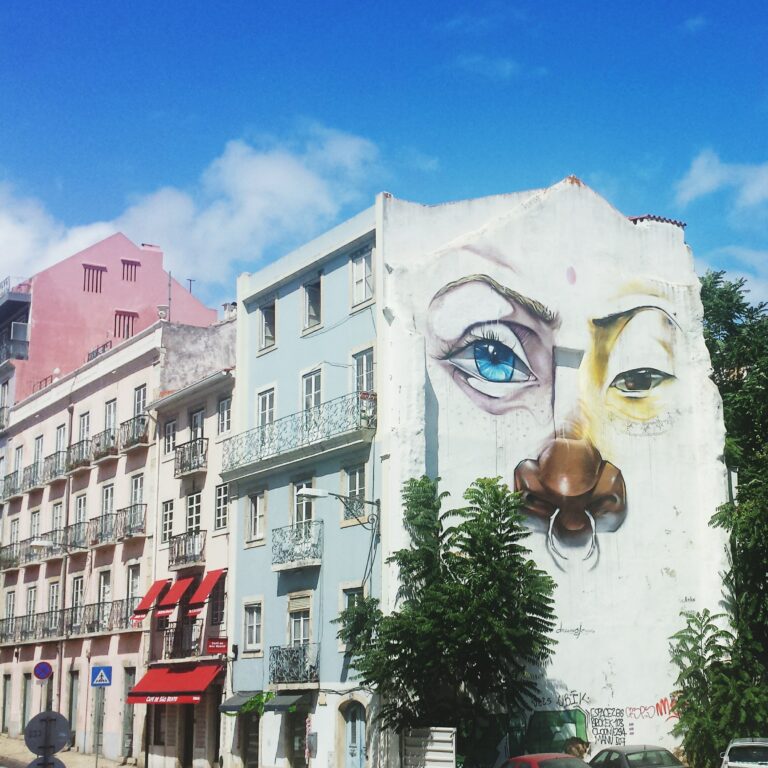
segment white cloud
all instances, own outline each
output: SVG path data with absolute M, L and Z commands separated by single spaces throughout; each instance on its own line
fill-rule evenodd
M 470 73 L 494 80 L 508 80 L 519 75 L 521 71 L 520 65 L 512 59 L 503 57 L 490 57 L 478 54 L 479 55 L 462 55 L 457 58 L 456 63 L 458 67 Z
M 728 279 L 746 278 L 746 286 L 749 290 L 748 298 L 753 303 L 768 301 L 768 251 L 740 246 L 731 245 L 717 249 L 701 258 L 696 259 L 697 270 L 701 275 L 709 269 L 717 271 L 725 270 Z
M 685 20 L 683 24 L 685 31 L 691 34 L 696 34 L 709 24 L 707 20 L 703 15 L 696 15 L 698 16 L 691 17 Z
M 115 220 L 70 227 L 52 217 L 40 201 L 19 197 L 8 184 L 0 185 L 0 251 L 3 255 L 3 275 L 27 276 L 120 230 L 135 242 L 151 242 L 160 245 L 166 253 L 166 266 L 180 277 L 192 276 L 200 283 L 233 289 L 235 272 L 241 268 L 252 269 L 270 247 L 312 236 L 318 229 L 333 222 L 346 204 L 368 205 L 378 167 L 378 148 L 367 139 L 313 124 L 296 141 L 256 145 L 233 139 L 202 173 L 194 190 L 168 186 L 137 198 Z
M 768 163 L 758 164 L 745 164 L 723 163 L 713 150 L 707 148 L 695 157 L 687 173 L 676 185 L 676 196 L 678 204 L 685 205 L 699 198 L 727 188 L 733 189 L 735 193 L 734 207 L 743 209 L 758 206 L 768 201 Z

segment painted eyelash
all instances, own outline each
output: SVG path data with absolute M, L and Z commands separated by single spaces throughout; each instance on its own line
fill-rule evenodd
M 461 335 L 457 341 L 447 344 L 438 355 L 436 359 L 443 361 L 448 360 L 463 351 L 476 342 L 495 342 L 504 343 L 501 339 L 500 334 L 488 327 L 492 323 L 481 323 L 470 327 Z M 511 327 L 503 323 L 493 323 L 494 325 L 503 324 L 519 341 L 523 348 L 533 332 L 523 326 Z

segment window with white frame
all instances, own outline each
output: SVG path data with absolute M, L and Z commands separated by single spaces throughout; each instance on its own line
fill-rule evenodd
M 373 392 L 375 388 L 374 379 L 374 364 L 373 349 L 371 348 L 357 354 L 353 356 L 355 369 L 355 386 L 357 392 Z
M 364 595 L 364 591 L 362 586 L 357 586 L 343 589 L 343 606 L 344 610 L 348 610 L 354 608 L 362 599 Z
M 33 615 L 36 611 L 36 601 L 37 587 L 33 585 L 27 588 L 26 597 L 26 615 Z
M 359 465 L 345 469 L 347 481 L 347 494 L 350 498 L 351 502 L 344 506 L 344 515 L 345 519 L 350 519 L 364 516 L 365 512 L 365 506 L 363 502 L 365 498 L 365 465 Z
M 211 592 L 209 603 L 210 618 L 209 623 L 215 626 L 219 626 L 223 624 L 225 619 L 226 583 L 226 575 L 223 575 L 217 582 Z
M 266 502 L 265 494 L 262 492 L 254 494 L 250 497 L 250 506 L 247 533 L 247 541 L 263 540 L 265 536 L 265 524 Z
M 276 303 L 274 300 L 259 307 L 259 349 L 261 350 L 270 348 L 274 346 L 276 342 Z
M 229 503 L 228 490 L 228 484 L 224 483 L 216 486 L 215 493 L 215 506 L 214 529 L 219 530 L 226 528 L 228 524 L 228 507 Z
M 302 376 L 302 388 L 304 400 L 304 410 L 309 411 L 314 408 L 319 407 L 321 403 L 321 370 L 316 370 Z
M 38 465 L 42 462 L 43 456 L 43 436 L 41 435 L 36 437 L 34 441 L 33 452 L 33 464 Z
M 84 605 L 84 576 L 74 576 L 72 579 L 72 606 L 76 608 Z
M 176 445 L 176 419 L 172 419 L 165 422 L 164 427 L 163 452 L 166 454 L 174 452 Z
M 79 415 L 78 428 L 78 437 L 79 441 L 89 440 L 90 436 L 90 416 L 89 411 Z
M 116 428 L 117 416 L 117 402 L 115 398 L 105 403 L 104 428 L 106 432 L 107 430 L 110 434 L 114 434 Z
M 113 513 L 114 509 L 114 484 L 107 484 L 102 487 L 101 502 L 101 515 L 107 515 Z
M 23 446 L 19 445 L 21 446 L 16 446 L 14 453 L 14 471 L 19 473 L 22 471 L 23 459 Z
M 75 523 L 84 523 L 87 519 L 87 494 L 81 494 L 75 497 Z
M 15 618 L 15 601 L 16 595 L 14 590 L 9 590 L 11 591 L 6 592 L 5 601 L 5 613 L 4 615 L 6 619 L 11 619 Z
M 144 474 L 138 474 L 131 477 L 131 505 L 138 505 L 143 503 L 144 483 Z
M 52 506 L 51 525 L 51 529 L 54 531 L 60 530 L 63 526 L 63 503 L 59 501 L 54 503 Z
M 220 434 L 228 432 L 231 427 L 231 411 L 232 401 L 231 397 L 226 397 L 219 400 L 218 405 L 218 433 Z
M 48 594 L 47 609 L 50 613 L 59 609 L 59 581 L 54 581 L 49 583 L 48 588 Z
M 147 392 L 146 384 L 142 384 L 134 389 L 134 406 L 133 410 L 134 416 L 138 416 L 144 414 L 146 410 Z
M 273 388 L 264 391 L 258 394 L 258 425 L 261 427 L 266 427 L 274 422 L 275 391 Z
M 32 539 L 40 537 L 40 513 L 38 510 L 31 512 L 30 521 L 30 535 Z
M 13 544 L 17 544 L 19 541 L 19 517 L 12 519 L 10 525 L 10 539 L 9 543 Z
M 204 437 L 204 432 L 205 408 L 194 411 L 190 413 L 190 436 L 193 441 Z
M 247 603 L 244 607 L 244 650 L 252 652 L 261 650 L 262 646 L 262 606 L 261 602 Z
M 322 320 L 321 309 L 321 281 L 319 277 L 317 279 L 304 285 L 304 315 L 303 326 L 305 330 L 316 326 L 320 324 Z
M 56 430 L 55 441 L 55 448 L 56 452 L 60 452 L 66 450 L 66 425 L 62 424 L 62 425 L 57 426 Z
M 310 641 L 310 615 L 311 597 L 308 595 L 304 596 L 295 596 L 289 598 L 289 644 L 293 646 L 298 646 L 307 645 Z
M 187 495 L 186 532 L 199 532 L 201 525 L 201 492 Z
M 294 500 L 293 519 L 294 525 L 307 525 L 312 521 L 313 515 L 313 501 L 312 497 L 303 495 L 300 492 L 304 489 L 312 487 L 312 480 L 296 482 L 293 487 L 294 493 Z
M 161 543 L 166 543 L 171 539 L 173 528 L 173 518 L 174 500 L 167 500 L 162 503 L 161 522 Z
M 373 294 L 372 251 L 370 247 L 366 247 L 352 255 L 351 260 L 352 269 L 353 297 L 352 304 L 357 305 L 372 298 Z

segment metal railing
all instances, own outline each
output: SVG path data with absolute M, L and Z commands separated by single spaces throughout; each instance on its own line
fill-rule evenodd
M 43 485 L 42 478 L 42 461 L 38 461 L 24 468 L 22 473 L 21 488 L 22 491 L 28 491 Z
M 322 558 L 323 540 L 323 521 L 308 521 L 289 526 L 272 529 L 272 565 L 278 566 L 311 561 L 318 561 Z
M 147 505 L 143 503 L 137 503 L 121 509 L 117 510 L 116 537 L 119 540 L 132 537 L 144 535 L 145 531 L 146 509 Z
M 9 422 L 9 410 L 10 410 L 8 406 L 0 406 L 0 432 L 8 428 Z
M 53 383 L 54 378 L 52 374 L 45 377 L 34 383 L 32 389 L 33 393 L 40 391 Z
M 65 475 L 67 468 L 67 452 L 62 450 L 54 453 L 48 456 L 43 460 L 42 477 L 42 482 L 46 484 L 51 482 Z
M 56 529 L 51 531 L 28 538 L 19 542 L 19 564 L 29 564 L 63 556 L 67 550 L 65 529 Z
M 115 429 L 107 429 L 95 435 L 92 439 L 91 452 L 93 461 L 96 462 L 111 457 L 117 458 L 118 454 L 117 437 Z
M 149 416 L 146 414 L 142 414 L 125 421 L 120 424 L 119 442 L 120 450 L 125 451 L 141 446 L 148 445 L 149 437 Z
M 9 499 L 20 494 L 21 484 L 21 474 L 19 470 L 17 470 L 6 475 L 3 480 L 3 499 Z
M 270 684 L 301 683 L 312 683 L 319 682 L 319 643 L 308 643 L 299 645 L 283 646 L 271 646 L 269 657 L 269 680 Z
M 4 362 L 8 360 L 28 360 L 28 354 L 29 342 L 25 340 L 12 339 L 8 339 L 0 342 L 0 362 Z
M 201 655 L 201 643 L 203 632 L 203 622 L 188 618 L 184 618 L 178 621 L 170 622 L 163 635 L 163 659 L 183 658 Z
M 207 467 L 208 438 L 197 438 L 175 447 L 174 476 L 178 478 L 186 474 L 206 469 Z
M 364 428 L 374 429 L 376 424 L 376 394 L 356 392 L 326 402 L 318 406 L 286 416 L 269 424 L 249 430 L 224 441 L 222 471 L 228 471 L 349 432 Z
M 18 542 L 14 542 L 4 546 L 0 547 L 0 570 L 8 570 L 18 568 L 20 564 L 20 546 Z
M 205 553 L 206 533 L 205 529 L 200 531 L 192 531 L 172 536 L 169 543 L 169 568 L 180 568 L 205 563 Z
M 116 529 L 117 513 L 105 513 L 89 521 L 89 533 L 88 538 L 91 546 L 98 546 L 116 542 Z
M 70 472 L 90 466 L 92 456 L 91 453 L 91 439 L 86 439 L 72 444 L 68 449 L 67 454 L 67 471 Z
M 65 528 L 65 535 L 66 547 L 69 552 L 79 549 L 87 549 L 89 541 L 88 536 L 88 529 L 89 523 L 85 521 L 73 523 Z
M 8 276 L 0 282 L 0 299 L 4 298 L 7 294 L 12 292 L 17 293 L 29 293 L 31 288 L 31 283 L 29 282 L 29 278 Z
M 86 362 L 89 362 L 94 359 L 108 351 L 112 348 L 112 341 L 108 340 L 103 344 L 88 352 Z

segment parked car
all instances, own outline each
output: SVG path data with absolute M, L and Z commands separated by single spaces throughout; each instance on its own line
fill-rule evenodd
M 721 768 L 752 768 L 756 765 L 768 765 L 768 738 L 738 738 L 731 741 L 726 751 L 720 755 L 723 759 Z
M 662 747 L 647 745 L 618 745 L 605 748 L 596 754 L 588 763 L 594 768 L 670 768 L 683 765 L 670 751 Z
M 588 768 L 588 764 L 576 757 L 563 753 L 540 753 L 517 756 L 509 758 L 505 765 L 505 768 Z

